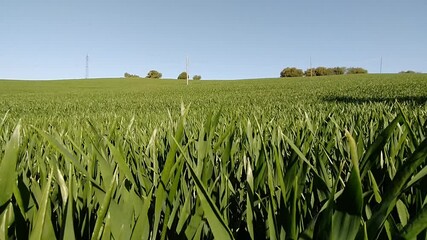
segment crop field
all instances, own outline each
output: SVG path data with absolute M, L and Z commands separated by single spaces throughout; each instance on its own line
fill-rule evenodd
M 0 81 L 0 239 L 427 239 L 427 74 L 366 74 L 324 77 L 222 81 L 190 81 L 190 86 L 179 80 L 105 79 L 46 81 Z

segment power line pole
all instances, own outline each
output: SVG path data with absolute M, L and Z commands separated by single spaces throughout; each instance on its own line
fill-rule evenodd
M 187 74 L 186 79 L 186 83 L 188 86 L 189 82 L 189 75 L 188 71 L 189 63 L 189 59 L 187 55 L 186 60 L 186 76 Z
M 383 60 L 381 55 L 380 62 L 380 75 L 382 72 L 382 68 Z
M 88 79 L 89 75 L 89 57 L 87 53 L 86 58 L 86 69 L 84 70 L 86 70 L 85 74 L 85 78 Z
M 310 66 L 311 78 L 313 75 L 312 62 L 311 55 L 310 57 Z

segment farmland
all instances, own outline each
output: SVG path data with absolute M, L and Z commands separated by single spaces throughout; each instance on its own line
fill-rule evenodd
M 179 80 L 105 79 L 47 81 L 0 81 L 0 239 L 14 238 L 25 239 L 111 239 L 213 239 L 298 239 L 363 239 L 427 238 L 427 163 L 427 74 L 394 74 L 374 75 L 370 74 L 305 78 L 228 81 L 191 81 L 189 86 Z

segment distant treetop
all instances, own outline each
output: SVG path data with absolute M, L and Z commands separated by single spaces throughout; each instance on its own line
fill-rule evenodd
M 410 70 L 406 70 L 408 71 L 404 71 L 398 72 L 401 74 L 413 74 L 417 73 L 417 72 Z
M 184 72 L 180 73 L 177 79 L 182 79 L 186 80 L 187 78 L 187 74 L 184 70 Z
M 162 73 L 159 72 L 155 70 L 150 70 L 147 74 L 146 78 L 160 79 L 162 77 Z
M 348 68 L 347 70 L 347 74 L 367 74 L 368 72 L 367 70 L 360 67 L 351 67 L 353 68 Z
M 140 76 L 139 75 L 131 74 L 126 72 L 125 74 L 124 72 L 124 77 L 127 78 L 140 78 Z
M 288 67 L 282 70 L 281 74 L 280 72 L 280 77 L 299 77 L 303 76 L 307 77 L 316 76 L 340 75 L 347 74 L 365 74 L 369 72 L 365 69 L 358 67 L 347 68 L 345 67 L 335 67 L 329 68 L 320 66 L 315 68 L 310 68 L 303 72 L 302 70 L 294 67 Z
M 283 69 L 280 74 L 280 77 L 302 77 L 303 75 L 303 71 L 300 69 L 298 69 L 294 67 L 290 67 Z

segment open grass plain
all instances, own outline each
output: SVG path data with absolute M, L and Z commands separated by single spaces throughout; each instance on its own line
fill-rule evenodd
M 119 79 L 102 79 L 47 81 L 0 81 L 0 239 L 267 239 L 427 239 L 427 74 L 368 74 L 324 77 L 227 81 L 191 81 L 189 86 L 177 80 Z

